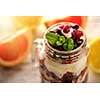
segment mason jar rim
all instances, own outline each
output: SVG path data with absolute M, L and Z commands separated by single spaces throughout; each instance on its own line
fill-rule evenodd
M 57 23 L 48 28 L 44 34 L 44 41 L 50 49 L 51 49 L 56 52 L 64 54 L 68 54 L 73 53 L 78 51 L 85 46 L 83 45 L 86 44 L 87 40 L 87 38 L 84 31 L 82 27 L 79 26 L 79 29 L 82 30 L 84 36 L 84 40 L 82 44 L 77 48 L 73 50 L 69 51 L 64 51 L 58 50 L 49 45 L 49 43 L 48 43 L 46 38 L 45 35 L 48 31 L 55 27 L 59 25 L 65 25 L 63 24 L 70 25 L 75 25 L 77 23 L 65 22 L 59 22 L 61 23 Z

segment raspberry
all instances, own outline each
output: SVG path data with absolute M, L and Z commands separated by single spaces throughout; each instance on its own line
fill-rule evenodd
M 72 38 L 75 39 L 76 39 L 76 30 L 74 29 L 72 33 Z
M 70 26 L 66 25 L 63 29 L 63 31 L 64 33 L 68 33 L 70 30 Z
M 83 36 L 83 32 L 79 30 L 74 29 L 74 31 L 72 33 L 73 38 L 76 39 L 80 39 L 81 36 Z
M 60 25 L 59 28 L 62 29 L 64 28 L 64 25 Z
M 83 32 L 79 30 L 77 30 L 77 37 L 81 38 L 79 37 L 83 36 Z
M 61 29 L 57 29 L 56 32 L 57 30 L 57 34 L 62 35 Z

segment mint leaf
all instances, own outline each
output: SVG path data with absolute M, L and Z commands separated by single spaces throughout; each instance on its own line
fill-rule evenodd
M 67 50 L 68 46 L 67 42 L 66 44 L 65 42 L 63 45 L 64 50 Z
M 66 38 L 64 45 L 63 46 L 64 50 L 70 51 L 71 50 L 74 48 L 74 40 L 72 38 L 68 38 L 67 40 Z
M 61 46 L 63 44 L 59 41 L 57 41 L 56 44 L 57 46 Z
M 55 45 L 57 41 L 59 36 L 56 34 L 52 32 L 48 32 L 47 34 L 46 32 L 46 38 L 51 45 Z
M 68 38 L 67 40 L 68 46 L 68 50 L 72 50 L 74 47 L 74 40 L 72 38 Z
M 65 37 L 63 36 L 59 36 L 59 41 L 63 44 L 65 41 Z

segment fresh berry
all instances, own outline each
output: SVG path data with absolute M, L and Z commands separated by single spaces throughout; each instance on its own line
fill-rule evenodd
M 80 39 L 81 36 L 83 36 L 83 32 L 79 30 L 74 29 L 72 33 L 73 38 L 76 39 Z
M 59 28 L 62 29 L 64 28 L 64 25 L 60 25 Z
M 68 33 L 70 30 L 70 26 L 66 25 L 63 29 L 63 31 L 64 33 Z
M 83 43 L 83 39 L 81 37 L 83 36 L 83 32 L 80 30 L 78 25 L 68 26 L 70 25 L 64 25 L 66 26 L 62 25 L 59 25 L 59 26 L 52 31 L 52 30 L 46 33 L 46 38 L 49 44 L 54 48 L 58 50 L 65 51 L 69 51 L 73 50 L 77 48 Z
M 83 37 L 83 32 L 79 30 L 77 30 L 77 36 L 79 39 L 82 35 Z
M 74 39 L 76 39 L 76 30 L 74 29 L 72 33 L 73 40 Z
M 75 50 L 78 46 L 78 44 L 74 42 L 74 48 Z
M 73 25 L 72 28 L 75 29 L 79 29 L 79 27 L 76 23 L 76 25 Z
M 70 28 L 68 33 L 67 34 L 63 32 L 61 33 L 67 38 L 71 38 L 72 36 L 73 29 L 71 28 Z
M 83 39 L 79 39 L 78 41 L 77 39 L 77 45 L 79 46 L 83 43 Z
M 62 35 L 61 29 L 58 29 L 56 30 L 57 34 Z

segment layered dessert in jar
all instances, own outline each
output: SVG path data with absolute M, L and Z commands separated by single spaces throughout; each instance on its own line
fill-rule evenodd
M 43 47 L 40 53 L 39 60 L 40 66 L 40 70 L 42 82 L 60 83 L 77 83 L 86 82 L 88 74 L 87 63 L 88 52 L 87 45 L 87 39 L 85 33 L 81 27 L 76 24 L 64 22 L 63 23 L 59 23 L 52 26 L 48 29 L 47 30 L 44 35 L 44 42 Z

